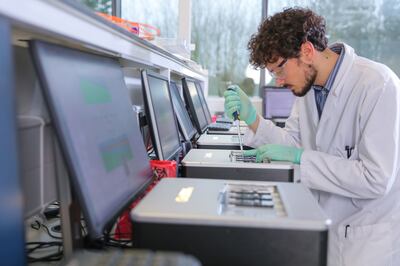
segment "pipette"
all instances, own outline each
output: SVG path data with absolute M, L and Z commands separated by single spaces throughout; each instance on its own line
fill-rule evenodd
M 238 111 L 234 111 L 232 115 L 233 115 L 234 121 L 236 124 L 238 133 L 238 137 L 240 148 L 240 149 L 243 155 L 243 145 L 241 136 L 240 125 L 240 115 Z M 228 90 L 235 91 L 232 89 L 228 88 Z

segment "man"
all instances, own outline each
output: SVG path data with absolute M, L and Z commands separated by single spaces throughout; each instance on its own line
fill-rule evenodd
M 239 87 L 235 86 L 225 92 L 225 110 L 230 117 L 234 111 L 239 111 L 241 119 L 246 122 L 251 130 L 245 136 L 245 144 L 256 148 L 245 153 L 256 155 L 258 163 L 267 157 L 273 160 L 291 161 L 299 165 L 301 182 L 310 188 L 319 203 L 333 222 L 329 236 L 328 265 L 368 266 L 375 265 L 400 265 L 400 152 L 400 82 L 397 76 L 386 66 L 356 55 L 353 48 L 343 43 L 336 43 L 328 48 L 324 19 L 308 9 L 290 8 L 267 19 L 262 23 L 257 34 L 253 35 L 248 45 L 251 54 L 250 61 L 254 66 L 267 69 L 276 79 L 277 84 L 291 89 L 297 97 L 285 128 L 276 127 L 273 123 L 257 116 L 255 109 L 246 95 Z

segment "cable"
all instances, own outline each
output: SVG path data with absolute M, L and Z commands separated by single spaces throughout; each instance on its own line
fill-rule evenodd
M 58 261 L 62 259 L 63 255 L 62 242 L 52 241 L 50 242 L 28 242 L 26 243 L 27 251 L 27 258 L 29 263 L 37 262 L 41 262 Z M 38 257 L 33 257 L 31 256 L 33 252 L 43 249 L 53 248 L 54 247 L 58 247 L 57 252 L 52 253 L 44 256 Z M 29 246 L 33 246 L 34 247 L 29 247 Z
M 130 240 L 122 240 L 116 239 L 110 236 L 115 236 L 115 234 L 110 234 L 106 237 L 104 237 L 104 244 L 107 246 L 115 247 L 126 248 L 131 248 L 132 246 L 132 241 Z
M 62 239 L 62 237 L 54 235 L 55 234 L 52 234 L 48 227 L 43 223 L 38 220 L 36 220 L 30 225 L 32 229 L 39 230 L 41 229 L 39 228 L 44 228 L 44 229 L 50 237 L 54 238 L 55 239 Z M 44 241 L 43 243 L 45 243 Z
M 111 229 L 106 231 L 105 231 L 103 235 L 103 239 L 102 239 L 105 246 L 117 247 L 122 248 L 132 248 L 133 246 L 133 244 L 131 240 L 121 240 L 113 238 L 112 236 L 114 236 L 117 234 L 111 234 Z
M 88 235 L 88 233 L 86 223 L 83 217 L 82 217 L 80 221 L 81 232 L 82 236 L 84 236 Z
M 27 248 L 27 252 L 30 253 L 37 250 L 37 249 L 46 248 L 57 246 L 62 246 L 62 242 L 56 241 L 42 242 L 38 241 L 40 242 L 27 242 L 26 244 Z M 29 248 L 27 247 L 31 245 L 37 245 L 33 247 L 31 248 Z
M 42 224 L 41 226 L 43 227 L 50 237 L 57 239 L 61 239 L 63 238 L 52 234 L 48 227 L 46 225 Z
M 152 154 L 154 152 L 154 148 L 152 147 L 151 147 L 147 149 L 147 153 L 150 154 Z

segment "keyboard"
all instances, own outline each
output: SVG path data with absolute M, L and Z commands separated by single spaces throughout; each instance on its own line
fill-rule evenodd
M 231 119 L 222 117 L 220 117 L 216 119 L 216 122 L 219 123 L 232 124 L 233 122 Z
M 201 266 L 200 262 L 192 256 L 180 253 L 170 252 L 154 252 L 149 250 L 131 249 L 119 249 L 115 248 L 113 249 L 109 249 L 102 251 L 96 251 L 82 250 L 75 252 L 73 256 L 66 264 L 66 266 L 89 266 L 93 265 L 110 266 L 130 266 L 128 265 L 137 266 Z
M 208 130 L 219 131 L 229 131 L 231 127 L 231 125 L 230 124 L 220 123 L 213 123 L 208 125 Z

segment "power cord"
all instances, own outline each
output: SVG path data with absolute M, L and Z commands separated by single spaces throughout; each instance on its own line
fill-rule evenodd
M 111 232 L 105 232 L 103 237 L 104 245 L 107 246 L 123 248 L 132 248 L 132 241 L 130 240 L 124 240 L 116 239 L 113 237 L 117 234 L 111 234 Z
M 62 239 L 62 237 L 55 235 L 49 229 L 47 225 L 46 225 L 42 222 L 38 220 L 36 220 L 30 224 L 31 228 L 35 230 L 40 230 L 42 227 L 50 237 L 56 239 Z
M 62 242 L 54 241 L 50 241 L 52 242 L 27 242 L 26 244 L 27 258 L 29 263 L 38 262 L 43 262 L 58 261 L 62 259 L 63 255 L 63 253 Z M 38 257 L 34 257 L 32 256 L 34 252 L 36 252 L 40 250 L 45 250 L 51 248 L 55 248 L 53 247 L 58 247 L 56 252 L 46 255 Z

